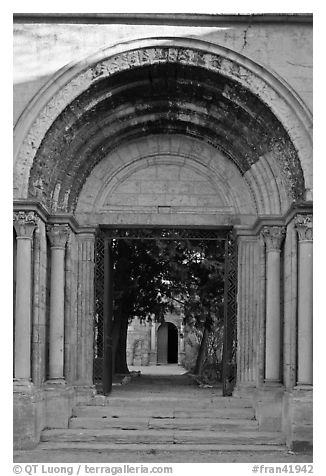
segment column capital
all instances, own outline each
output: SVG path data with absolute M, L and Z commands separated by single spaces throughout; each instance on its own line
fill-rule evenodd
M 267 251 L 280 251 L 281 245 L 284 238 L 286 234 L 286 228 L 282 226 L 264 226 L 261 232 L 261 234 L 263 237 L 266 244 L 266 247 Z
M 294 218 L 295 227 L 298 233 L 299 241 L 312 241 L 313 239 L 313 218 L 312 214 L 298 214 L 300 215 L 296 215 L 295 220 Z
M 48 225 L 47 228 L 47 234 L 50 241 L 51 247 L 52 248 L 64 249 L 66 244 L 69 237 L 69 232 L 70 230 L 68 225 L 58 224 L 54 224 L 56 225 Z
M 13 217 L 14 227 L 18 238 L 31 239 L 34 231 L 37 225 L 37 215 L 33 212 L 18 211 L 13 213 Z
M 95 243 L 95 233 L 93 232 L 84 232 L 84 231 L 82 232 L 77 234 L 76 237 L 78 240 L 89 241 L 94 241 Z

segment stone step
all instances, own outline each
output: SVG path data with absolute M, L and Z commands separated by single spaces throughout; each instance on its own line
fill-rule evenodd
M 127 418 L 123 417 L 117 418 L 108 417 L 102 418 L 80 417 L 70 419 L 69 428 L 92 429 L 112 428 L 127 429 L 165 429 L 210 430 L 225 431 L 231 429 L 232 431 L 251 430 L 258 430 L 258 422 L 253 420 L 243 419 L 218 419 L 214 420 L 207 418 L 160 418 L 142 417 Z
M 91 452 L 128 452 L 128 455 L 149 451 L 156 452 L 156 458 L 159 458 L 159 452 L 185 452 L 194 453 L 194 444 L 144 444 L 140 443 L 131 445 L 129 444 L 100 443 L 96 442 L 77 442 L 55 441 L 49 442 L 41 442 L 36 449 L 47 452 L 53 451 L 72 452 L 76 451 Z M 210 452 L 261 452 L 265 453 L 280 452 L 284 452 L 285 448 L 283 445 L 255 444 L 202 444 L 198 449 L 199 453 Z
M 125 397 L 110 396 L 106 397 L 98 395 L 89 402 L 82 406 L 130 406 L 139 408 L 142 407 L 146 407 L 151 404 L 167 407 L 175 406 L 176 405 L 182 408 L 189 406 L 193 408 L 252 408 L 252 402 L 250 399 L 246 399 L 230 397 L 223 397 L 219 396 L 215 397 L 208 396 L 204 398 L 202 395 L 182 397 L 177 394 L 174 396 L 162 396 L 161 394 L 145 396 L 133 394 L 133 398 Z
M 101 418 L 110 417 L 124 417 L 128 418 L 133 416 L 144 417 L 169 418 L 201 418 L 214 419 L 218 418 L 229 419 L 253 419 L 255 415 L 253 408 L 228 408 L 198 409 L 198 408 L 185 410 L 183 406 L 168 407 L 168 408 L 162 405 L 149 406 L 140 408 L 135 405 L 130 404 L 126 407 L 120 406 L 78 406 L 73 409 L 72 417 L 79 417 Z
M 91 442 L 117 444 L 146 444 L 150 445 L 157 444 L 189 444 L 198 445 L 217 444 L 248 445 L 252 444 L 257 445 L 281 445 L 285 443 L 284 438 L 280 433 L 249 431 L 207 431 L 200 430 L 196 431 L 176 430 L 171 430 L 167 429 L 164 431 L 154 429 L 146 430 L 92 429 L 53 429 L 43 431 L 41 437 L 41 442 Z

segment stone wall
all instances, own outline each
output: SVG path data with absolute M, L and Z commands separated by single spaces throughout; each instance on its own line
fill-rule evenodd
M 127 364 L 131 366 L 139 366 L 158 365 L 158 331 L 161 325 L 159 322 L 148 322 L 140 321 L 136 318 L 128 325 L 127 342 Z M 186 366 L 186 362 L 193 360 L 191 355 L 192 349 L 186 348 L 184 343 L 187 342 L 188 330 L 184 330 L 182 323 L 182 316 L 172 313 L 168 313 L 165 317 L 165 322 L 174 324 L 178 330 L 178 364 Z
M 141 322 L 136 318 L 128 325 L 127 342 L 127 365 L 136 366 L 148 366 L 150 362 L 151 340 L 151 328 L 152 324 L 148 322 Z
M 95 167 L 85 182 L 78 199 L 76 217 L 81 224 L 113 223 L 124 220 L 130 224 L 137 220 L 143 223 L 171 220 L 171 224 L 187 224 L 200 223 L 224 224 L 230 220 L 251 223 L 255 220 L 256 214 L 255 199 L 250 188 L 235 165 L 220 151 L 195 139 L 176 134 L 170 137 L 160 134 L 129 142 L 117 148 Z

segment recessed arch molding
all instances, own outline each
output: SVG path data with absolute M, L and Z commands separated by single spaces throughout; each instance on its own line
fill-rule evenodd
M 208 144 L 233 162 L 241 175 L 246 176 L 255 168 L 263 173 L 265 163 L 270 163 L 277 180 L 287 198 L 288 204 L 301 201 L 312 187 L 307 163 L 311 153 L 310 114 L 292 91 L 277 78 L 250 60 L 232 51 L 198 40 L 167 38 L 134 41 L 104 50 L 82 62 L 64 69 L 40 92 L 16 126 L 15 143 L 15 199 L 36 198 L 51 210 L 55 194 L 56 211 L 73 213 L 83 186 L 96 165 L 124 144 L 151 135 L 176 135 L 190 137 Z

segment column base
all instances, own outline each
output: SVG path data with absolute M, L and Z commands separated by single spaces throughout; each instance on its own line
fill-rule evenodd
M 254 383 L 239 383 L 238 385 L 237 383 L 233 391 L 232 396 L 236 398 L 249 398 L 253 399 L 257 390 L 257 388 Z
M 75 392 L 73 387 L 68 386 L 63 379 L 51 379 L 46 382 L 44 387 L 45 397 L 45 420 L 46 418 L 45 426 L 48 428 L 67 428 L 72 413 L 72 409 L 75 403 Z
M 17 393 L 33 394 L 35 389 L 34 385 L 31 380 L 32 379 L 20 378 L 14 378 L 13 381 L 13 391 Z
M 91 404 L 94 399 L 96 395 L 96 389 L 94 385 L 76 385 L 74 386 L 75 394 L 75 405 L 82 404 L 87 404 L 85 405 Z
M 67 384 L 64 378 L 50 378 L 52 379 L 48 379 L 45 384 L 47 388 L 52 387 L 62 386 L 66 386 Z
M 283 387 L 283 386 L 280 381 L 281 380 L 273 379 L 265 379 L 263 385 L 262 383 L 262 388 L 266 387 L 269 388 L 276 388 Z
M 258 421 L 260 431 L 282 431 L 282 401 L 284 393 L 284 387 L 278 381 L 266 381 L 261 387 L 256 390 L 254 398 L 254 403 L 257 421 Z
M 30 380 L 20 379 L 14 379 L 13 398 L 13 447 L 20 450 L 27 449 L 32 449 L 36 447 L 39 442 L 41 432 L 44 426 L 45 403 L 43 391 L 39 388 L 35 388 Z
M 313 386 L 312 384 L 298 383 L 297 384 L 294 388 L 294 390 L 303 391 L 313 391 Z
M 286 391 L 283 398 L 283 431 L 286 436 L 286 443 L 288 448 L 296 452 L 304 452 L 311 451 L 313 446 L 313 387 L 308 385 L 297 385 L 294 389 Z

